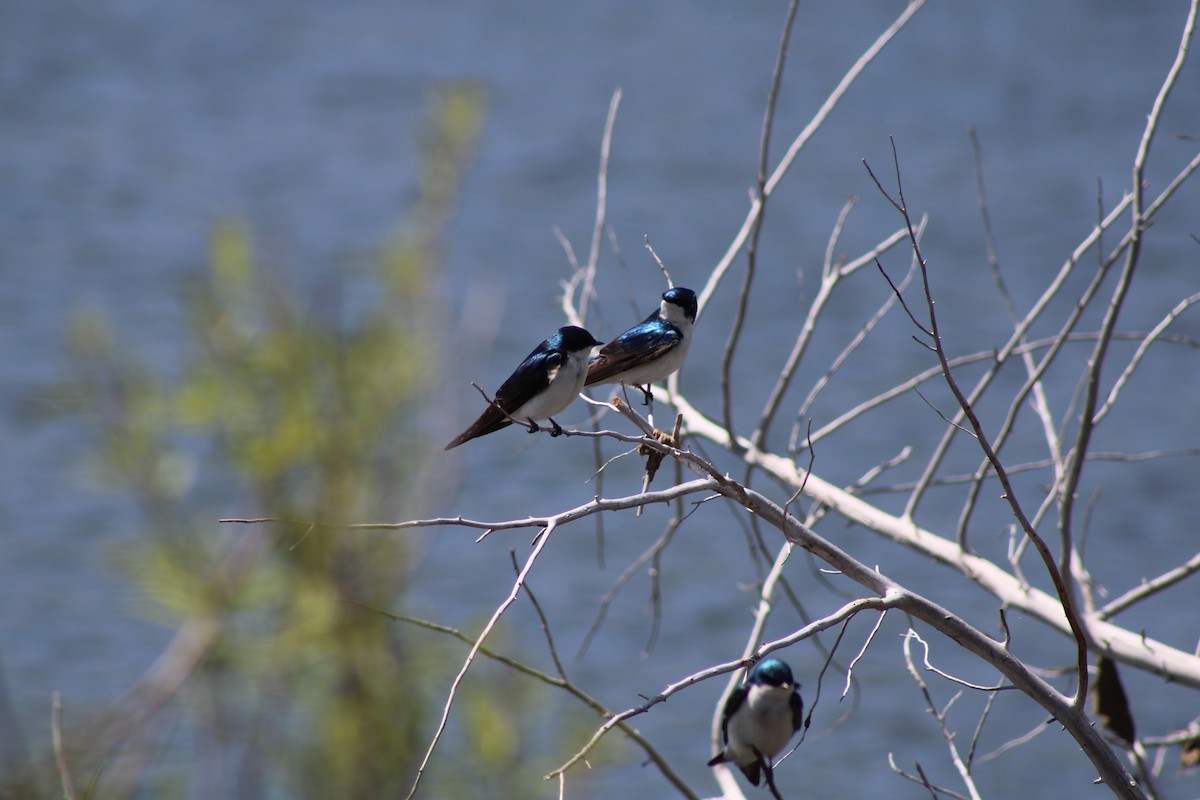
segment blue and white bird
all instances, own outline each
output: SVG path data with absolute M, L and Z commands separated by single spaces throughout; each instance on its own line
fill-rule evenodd
M 692 331 L 697 313 L 697 298 L 692 290 L 675 286 L 663 293 L 660 307 L 643 321 L 628 330 L 602 348 L 589 366 L 585 385 L 617 383 L 637 387 L 643 392 L 647 406 L 653 398 L 650 384 L 665 379 L 682 367 L 691 343 Z
M 587 371 L 588 360 L 594 348 L 601 345 L 587 330 L 576 326 L 565 326 L 535 348 L 500 387 L 492 401 L 478 419 L 443 449 L 449 450 L 475 438 L 497 431 L 515 422 L 528 425 L 531 433 L 538 431 L 536 421 L 548 419 L 552 426 L 551 436 L 559 436 L 563 429 L 552 417 L 566 409 L 582 390 Z
M 729 697 L 722 712 L 722 731 L 725 748 L 707 763 L 710 767 L 728 761 L 737 766 L 754 786 L 759 786 L 761 774 L 765 772 L 769 786 L 773 786 L 772 761 L 785 747 L 802 725 L 803 702 L 789 666 L 779 659 L 767 658 L 756 664 L 739 687 Z

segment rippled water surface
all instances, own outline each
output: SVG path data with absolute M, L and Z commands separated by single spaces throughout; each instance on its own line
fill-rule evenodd
M 340 2 L 58 2 L 0 6 L 0 452 L 0 675 L 28 738 L 43 742 L 51 690 L 97 707 L 119 695 L 151 662 L 171 635 L 138 615 L 138 597 L 109 562 L 111 544 L 133 534 L 136 513 L 89 479 L 81 426 L 40 412 L 30 398 L 65 371 L 64 331 L 71 312 L 93 304 L 110 309 L 123 339 L 168 376 L 183 359 L 180 280 L 203 269 L 213 223 L 230 216 L 246 220 L 264 260 L 286 265 L 303 287 L 362 266 L 413 198 L 415 138 L 432 87 L 469 80 L 487 93 L 487 122 L 453 227 L 440 303 L 450 320 L 480 291 L 498 301 L 499 335 L 485 348 L 463 337 L 446 345 L 457 357 L 451 380 L 472 398 L 441 420 L 440 441 L 464 425 L 475 401 L 468 380 L 495 386 L 526 351 L 562 322 L 554 300 L 568 267 L 555 227 L 585 254 L 593 220 L 599 141 L 611 92 L 624 89 L 610 167 L 609 220 L 629 273 L 606 246 L 601 264 L 598 338 L 606 339 L 634 319 L 654 306 L 661 279 L 641 246 L 647 234 L 680 284 L 699 287 L 740 226 L 755 173 L 762 112 L 786 7 L 776 3 Z M 829 232 L 848 195 L 861 195 L 838 249 L 855 256 L 896 228 L 899 221 L 874 190 L 861 161 L 890 176 L 890 135 L 900 152 L 910 207 L 931 214 L 926 246 L 957 353 L 993 346 L 1006 328 L 987 270 L 967 126 L 980 136 L 999 255 L 1019 307 L 1026 308 L 1095 220 L 1098 189 L 1110 207 L 1129 184 L 1130 163 L 1154 95 L 1174 55 L 1186 9 L 1182 2 L 1072 2 L 1051 4 L 931 3 L 869 68 L 807 147 L 769 209 L 752 316 L 735 376 L 744 383 L 734 413 L 748 429 L 812 295 Z M 629 586 L 576 677 L 596 681 L 621 669 L 630 680 L 605 687 L 605 701 L 623 708 L 680 676 L 738 653 L 753 597 L 737 589 L 755 579 L 738 521 L 712 509 L 685 528 L 664 563 L 664 628 L 651 658 L 638 658 L 649 631 L 645 579 Z M 841 730 L 819 738 L 842 710 L 830 699 L 804 749 L 779 772 L 791 796 L 908 796 L 882 756 L 944 764 L 944 748 L 896 658 L 898 619 L 861 672 L 864 708 Z M 1102 496 L 1088 557 L 1097 578 L 1123 590 L 1135 555 L 1149 577 L 1195 552 L 1194 461 L 1147 462 Z M 490 518 L 550 512 L 590 498 L 590 447 L 507 432 L 441 457 L 464 486 L 452 507 L 424 510 Z M 901 4 L 802 2 L 779 103 L 773 153 L 778 156 Z M 596 568 L 591 528 L 563 531 L 533 579 L 564 631 L 584 631 L 612 580 L 663 528 L 665 510 L 609 522 L 606 569 Z M 501 600 L 510 581 L 507 548 L 525 546 L 527 535 L 466 547 L 468 535 L 449 530 L 431 542 L 417 597 L 446 621 L 476 620 Z M 1199 284 L 1200 189 L 1191 185 L 1160 220 L 1122 325 L 1145 330 Z M 1101 449 L 1137 451 L 1198 445 L 1197 371 L 1151 359 L 1144 367 L 1147 386 L 1165 369 L 1172 396 L 1132 394 L 1124 422 L 1107 431 Z M 846 484 L 940 423 L 916 397 L 820 449 L 818 472 Z M 662 708 L 641 726 L 694 785 L 706 786 L 707 722 L 720 687 L 713 683 Z M 900 322 L 877 339 L 813 408 L 817 426 L 864 397 L 881 375 L 900 379 L 929 364 Z M 940 599 L 970 608 L 978 625 L 994 626 L 994 602 L 947 572 L 835 523 L 824 532 Z M 742 272 L 735 270 L 701 320 L 680 388 L 703 410 L 717 410 L 719 364 Z M 1078 796 L 1087 765 L 1032 748 L 978 768 L 998 797 L 1044 785 L 1043 796 Z M 1173 97 L 1146 177 L 1154 193 L 1194 154 L 1200 127 L 1200 71 L 1191 66 Z M 862 271 L 805 362 L 819 373 L 887 294 L 876 272 Z M 657 775 L 632 764 L 594 785 L 598 797 L 665 794 Z M 1195 610 L 1169 604 L 1145 620 L 1156 635 L 1189 650 L 1195 643 Z M 1134 679 L 1147 730 L 1187 723 L 1155 699 L 1155 682 Z M 1050 667 L 1071 661 L 1065 642 L 1050 634 L 1018 645 Z M 1036 713 L 1014 706 L 1011 719 L 998 714 L 992 746 L 1021 733 Z M 606 492 L 625 494 L 638 486 L 637 468 L 628 460 L 612 467 Z M 794 576 L 814 615 L 832 606 L 804 566 Z M 799 648 L 789 657 L 812 685 L 821 662 L 815 650 Z M 954 521 L 954 510 L 929 508 L 929 526 Z M 785 437 L 799 394 L 774 435 Z M 1186 316 L 1175 330 L 1200 333 Z

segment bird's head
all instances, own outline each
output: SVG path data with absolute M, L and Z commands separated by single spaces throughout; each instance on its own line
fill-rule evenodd
M 696 317 L 698 308 L 696 295 L 692 290 L 681 287 L 673 287 L 662 294 L 662 301 L 660 305 L 660 314 L 670 322 L 694 322 Z
M 792 671 L 786 663 L 778 659 L 768 658 L 757 663 L 747 676 L 746 681 L 747 685 L 759 685 L 776 688 L 791 689 L 795 687 L 795 683 Z
M 603 342 L 598 341 L 586 330 L 577 326 L 564 326 L 559 329 L 549 342 L 552 348 L 564 353 L 589 352 L 592 348 L 602 345 Z

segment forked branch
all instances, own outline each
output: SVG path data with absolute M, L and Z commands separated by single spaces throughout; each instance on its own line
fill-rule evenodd
M 1076 609 L 1073 594 L 1048 547 L 1028 518 L 1011 483 L 1007 471 L 994 450 L 979 418 L 955 379 L 945 350 L 936 312 L 933 291 L 924 257 L 904 198 L 899 159 L 894 140 L 892 146 L 896 178 L 896 197 L 891 197 L 864 159 L 864 164 L 880 192 L 902 216 L 909 233 L 911 247 L 917 260 L 924 290 L 928 320 L 927 325 L 918 320 L 909 307 L 901 301 L 913 324 L 926 335 L 942 369 L 944 379 L 968 421 L 979 445 L 995 472 L 1004 489 L 1004 496 L 1025 535 L 1038 552 L 1053 583 L 1077 646 L 1076 666 L 1079 686 L 1074 701 L 1075 708 L 1080 710 L 1087 697 L 1088 674 L 1087 669 L 1088 640 Z

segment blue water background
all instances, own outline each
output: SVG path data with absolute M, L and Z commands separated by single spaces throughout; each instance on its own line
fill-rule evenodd
M 608 216 L 627 268 L 605 246 L 593 332 L 603 340 L 652 308 L 662 280 L 641 246 L 647 234 L 681 285 L 700 286 L 742 222 L 756 166 L 762 111 L 785 9 L 784 3 L 322 2 L 61 2 L 0 5 L 0 456 L 0 672 L 28 736 L 44 742 L 51 690 L 82 708 L 115 699 L 155 658 L 171 632 L 145 621 L 144 603 L 111 563 L 112 544 L 135 534 L 136 511 L 95 484 L 80 423 L 38 414 L 28 400 L 65 373 L 64 328 L 80 307 L 108 308 L 122 339 L 167 376 L 187 357 L 180 280 L 204 269 L 213 224 L 231 216 L 247 222 L 262 260 L 281 265 L 303 289 L 364 268 L 414 197 L 416 135 L 433 87 L 468 80 L 487 91 L 487 124 L 451 230 L 448 269 L 437 296 L 449 332 L 451 402 L 436 421 L 438 441 L 450 438 L 476 410 L 472 379 L 494 387 L 532 345 L 562 323 L 554 300 L 569 266 L 552 229 L 560 227 L 582 258 L 592 229 L 600 135 L 612 90 L 624 88 L 610 171 Z M 889 135 L 900 151 L 909 206 L 931 215 L 926 248 L 953 352 L 969 353 L 1004 340 L 1007 325 L 987 271 L 967 126 L 979 131 L 1000 258 L 1019 308 L 1026 309 L 1095 219 L 1098 186 L 1110 207 L 1128 186 L 1131 160 L 1153 97 L 1177 48 L 1184 3 L 1071 2 L 1051 4 L 931 3 L 869 68 L 808 147 L 771 203 L 738 376 L 737 422 L 748 431 L 812 296 L 830 229 L 848 195 L 861 195 L 837 250 L 854 257 L 896 228 L 899 220 L 873 189 L 860 160 L 891 176 Z M 655 651 L 640 659 L 649 628 L 645 576 L 630 584 L 575 677 L 618 709 L 742 648 L 756 574 L 736 515 L 712 506 L 689 520 L 664 560 L 664 626 Z M 891 620 L 858 670 L 864 708 L 831 734 L 842 678 L 833 677 L 809 742 L 779 773 L 791 796 L 921 796 L 889 771 L 883 752 L 954 783 L 940 739 L 899 659 L 900 620 Z M 1195 461 L 1174 459 L 1089 470 L 1086 490 L 1103 489 L 1086 553 L 1096 579 L 1117 593 L 1195 553 Z M 497 518 L 556 511 L 591 498 L 589 445 L 506 432 L 438 458 L 462 488 L 421 513 Z M 901 4 L 802 2 L 775 124 L 776 157 Z M 592 527 L 560 529 L 532 579 L 572 651 L 614 577 L 662 531 L 666 510 L 609 518 L 605 569 L 597 567 Z M 507 548 L 526 553 L 527 533 L 498 535 L 478 546 L 469 531 L 429 533 L 414 601 L 422 612 L 454 624 L 478 624 L 510 586 Z M 1137 451 L 1200 445 L 1195 354 L 1149 358 L 1124 409 L 1102 432 L 1098 449 Z M 1143 331 L 1199 285 L 1200 188 L 1189 186 L 1157 223 L 1121 327 Z M 942 422 L 913 395 L 821 446 L 816 469 L 835 483 L 849 483 L 911 442 L 924 454 Z M 885 324 L 812 410 L 816 424 L 930 363 L 900 318 Z M 830 518 L 822 532 L 993 631 L 996 602 L 953 574 Z M 993 796 L 1026 795 L 1033 781 L 1049 796 L 1078 796 L 1091 771 L 1057 728 L 1015 754 L 978 768 Z M 706 787 L 707 723 L 720 688 L 715 681 L 661 706 L 638 723 L 693 784 Z M 886 284 L 865 269 L 836 301 L 772 438 L 783 441 L 802 392 L 886 296 Z M 718 411 L 718 359 L 731 323 L 740 269 L 732 272 L 704 316 L 680 387 L 704 411 Z M 1153 195 L 1194 152 L 1200 128 L 1200 75 L 1193 64 L 1178 85 L 1146 175 Z M 1125 672 L 1143 731 L 1167 731 L 1192 719 L 1195 695 Z M 1129 623 L 1188 651 L 1196 645 L 1196 588 L 1182 587 L 1173 599 L 1130 612 Z M 632 763 L 585 782 L 596 797 L 666 794 L 661 778 Z M 1046 667 L 1071 663 L 1069 643 L 1039 626 L 1023 626 L 1015 649 Z M 1043 713 L 1015 699 L 998 708 L 986 740 L 992 747 L 1037 725 Z M 798 556 L 789 573 L 813 615 L 838 604 Z M 974 534 L 991 555 L 1004 552 L 1005 511 L 987 508 Z M 957 517 L 957 494 L 923 506 L 920 522 L 941 531 Z M 610 468 L 606 493 L 634 492 L 639 468 L 629 459 Z M 935 654 L 970 680 L 994 678 L 935 639 Z M 811 687 L 821 660 L 804 645 L 786 655 Z M 529 609 L 517 609 L 512 634 L 540 646 Z M 461 316 L 483 297 L 496 304 L 492 320 Z M 870 622 L 852 625 L 844 655 L 860 647 Z M 1076 387 L 1070 382 L 1050 387 L 1060 409 Z M 798 624 L 786 611 L 769 631 L 780 635 Z M 230 497 L 213 517 L 247 512 Z M 899 250 L 887 260 L 896 274 L 909 262 Z M 1194 315 L 1173 330 L 1200 335 Z M 956 463 L 970 470 L 978 457 L 966 449 Z

